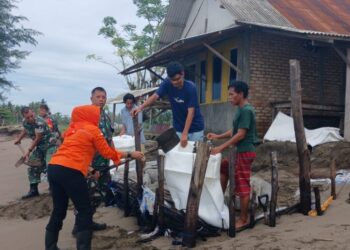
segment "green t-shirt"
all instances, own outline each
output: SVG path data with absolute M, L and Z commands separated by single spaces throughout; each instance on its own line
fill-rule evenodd
M 246 129 L 247 131 L 245 138 L 237 143 L 236 148 L 237 146 L 237 152 L 255 152 L 255 148 L 254 144 L 255 144 L 257 140 L 256 135 L 256 126 L 255 111 L 252 105 L 251 104 L 247 104 L 242 107 L 243 108 L 238 108 L 235 115 L 233 123 L 233 135 L 237 134 L 238 129 Z

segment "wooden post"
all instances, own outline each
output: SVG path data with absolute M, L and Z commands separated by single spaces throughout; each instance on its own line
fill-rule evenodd
M 350 64 L 347 63 L 346 72 L 346 80 L 345 99 L 345 103 L 344 122 L 344 139 L 349 142 L 350 142 Z M 348 48 L 347 51 L 347 59 L 350 60 L 350 48 Z
M 276 214 L 277 200 L 277 196 L 279 187 L 278 182 L 278 178 L 277 159 L 277 152 L 273 151 L 270 156 L 271 158 L 271 166 L 272 164 L 271 173 L 271 196 L 270 205 L 269 222 L 269 226 L 271 227 L 275 227 L 276 225 Z
M 294 126 L 296 142 L 298 154 L 300 171 L 299 174 L 300 201 L 301 205 L 301 212 L 306 216 L 311 209 L 311 197 L 310 174 L 310 170 L 311 166 L 310 159 L 310 153 L 308 149 L 306 140 L 303 119 L 301 91 L 302 92 L 301 86 L 300 75 L 300 66 L 299 61 L 295 60 L 289 60 L 290 68 L 291 97 L 292 110 Z
M 116 114 L 116 103 L 113 103 L 113 107 L 112 120 L 112 128 L 115 128 Z
M 256 200 L 256 193 L 253 186 L 251 187 L 252 193 L 250 200 L 249 206 L 250 210 L 249 219 L 249 227 L 252 228 L 255 226 L 256 222 L 255 220 L 256 208 L 255 204 Z
M 124 190 L 123 194 L 124 204 L 124 216 L 127 217 L 130 215 L 129 195 L 129 185 L 128 181 L 129 167 L 129 163 L 127 160 L 124 165 Z
M 184 228 L 183 245 L 190 248 L 195 247 L 196 243 L 196 229 L 198 217 L 198 211 L 202 189 L 204 181 L 207 165 L 209 158 L 210 152 L 210 148 L 208 144 L 203 142 L 198 142 L 197 152 L 191 179 L 188 197 L 186 211 Z
M 137 182 L 137 196 L 140 201 L 143 195 L 143 191 L 142 187 L 143 183 L 143 162 L 140 160 L 136 160 L 136 164 Z M 137 151 L 141 151 L 141 140 L 139 126 L 138 120 L 138 116 L 134 116 L 133 119 L 134 132 L 135 140 L 135 150 Z
M 321 208 L 320 194 L 319 187 L 315 187 L 313 188 L 315 197 L 315 204 L 318 217 L 319 216 L 323 214 L 323 212 Z
M 158 160 L 158 209 L 158 225 L 160 230 L 164 230 L 164 164 L 165 156 L 163 155 L 158 155 L 157 162 Z
M 330 169 L 331 188 L 331 196 L 333 196 L 333 200 L 335 200 L 337 198 L 336 191 L 336 185 L 335 181 L 336 175 L 336 163 L 335 159 L 332 159 Z
M 235 173 L 235 151 L 234 147 L 230 147 L 228 155 L 229 167 L 229 228 L 228 233 L 229 237 L 234 237 L 236 236 L 235 219 L 235 177 L 234 179 Z

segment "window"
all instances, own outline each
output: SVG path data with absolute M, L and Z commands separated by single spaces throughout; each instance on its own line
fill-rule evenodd
M 214 56 L 213 59 L 213 75 L 212 94 L 212 100 L 220 100 L 221 96 L 221 84 L 222 66 L 222 62 L 220 58 L 216 56 Z
M 230 52 L 230 61 L 233 65 L 237 66 L 237 60 L 238 50 L 236 49 L 232 49 Z M 235 70 L 230 67 L 230 74 L 229 83 L 230 83 L 235 80 L 237 79 L 237 74 L 236 70 Z
M 206 61 L 202 61 L 200 65 L 200 76 L 199 83 L 200 81 L 199 93 L 200 103 L 205 103 L 206 101 L 206 83 L 207 79 L 206 72 Z
M 189 65 L 191 66 L 187 66 L 185 69 L 185 79 L 193 82 L 194 84 L 196 79 L 195 77 L 196 75 L 195 71 L 196 69 L 195 65 Z

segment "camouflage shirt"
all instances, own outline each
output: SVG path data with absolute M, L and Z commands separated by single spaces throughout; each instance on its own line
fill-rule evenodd
M 107 113 L 103 110 L 102 109 L 99 123 L 99 127 L 101 131 L 106 139 L 109 145 L 110 143 L 111 145 L 114 129 L 112 128 L 111 121 L 111 120 Z
M 47 117 L 41 117 L 44 119 L 48 126 L 52 134 L 52 137 L 56 139 L 56 141 L 60 139 L 60 132 L 58 126 L 57 120 L 52 116 L 50 115 L 45 116 Z
M 43 135 L 41 139 L 37 145 L 37 147 L 43 150 L 45 150 L 50 146 L 52 134 L 47 124 L 44 119 L 36 115 L 35 119 L 35 123 L 33 124 L 26 122 L 28 121 L 23 120 L 23 126 L 26 131 L 26 132 L 33 141 L 36 137 L 36 133 L 40 133 Z
M 102 110 L 101 113 L 99 124 L 99 128 L 103 134 L 108 144 L 111 145 L 112 143 L 112 139 L 114 131 L 111 124 L 111 120 L 104 110 Z M 96 169 L 99 169 L 97 168 L 103 166 L 107 166 L 109 165 L 109 161 L 108 159 L 104 159 L 102 156 L 97 153 L 94 158 L 92 163 L 92 167 Z

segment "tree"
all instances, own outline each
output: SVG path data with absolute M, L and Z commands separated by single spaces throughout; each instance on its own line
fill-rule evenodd
M 42 33 L 33 30 L 22 27 L 22 22 L 27 20 L 27 17 L 13 15 L 12 10 L 17 7 L 13 3 L 17 0 L 0 0 L 0 100 L 4 100 L 4 92 L 8 91 L 15 86 L 10 80 L 6 79 L 5 75 L 10 72 L 14 70 L 19 68 L 20 61 L 24 59 L 30 52 L 19 49 L 22 43 L 36 45 L 37 43 L 34 37 Z
M 121 26 L 121 28 L 117 28 L 117 21 L 112 17 L 108 16 L 103 19 L 103 27 L 99 30 L 99 34 L 110 40 L 112 44 L 116 49 L 115 53 L 121 64 L 121 68 L 114 64 L 106 61 L 102 58 L 93 54 L 88 56 L 88 59 L 92 59 L 110 65 L 120 72 L 133 64 L 137 63 L 146 57 L 150 55 L 156 50 L 159 39 L 160 30 L 164 20 L 167 11 L 168 1 L 156 0 L 133 0 L 133 2 L 137 7 L 137 16 L 146 20 L 147 24 L 143 28 L 141 32 L 139 32 L 136 25 L 130 23 Z M 146 76 L 147 78 L 146 70 L 137 72 L 134 76 L 129 75 L 125 76 L 126 81 L 130 89 L 137 89 L 146 87 L 147 83 Z

